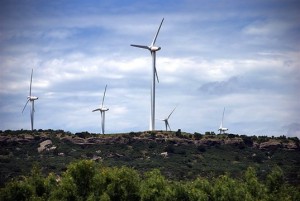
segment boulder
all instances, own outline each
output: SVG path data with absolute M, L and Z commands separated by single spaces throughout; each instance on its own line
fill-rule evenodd
M 52 145 L 52 141 L 50 140 L 46 140 L 44 141 L 39 144 L 38 151 L 40 153 L 46 149 L 48 145 Z

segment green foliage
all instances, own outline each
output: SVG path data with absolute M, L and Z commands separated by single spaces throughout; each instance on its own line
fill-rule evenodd
M 76 192 L 76 186 L 70 175 L 66 174 L 64 174 L 63 178 L 62 178 L 57 187 L 51 194 L 49 200 L 53 201 L 58 200 L 65 201 L 80 200 Z
M 95 186 L 98 192 L 96 194 L 101 195 L 102 199 L 101 200 L 105 198 L 105 199 L 109 198 L 111 200 L 130 200 L 134 201 L 136 200 L 140 200 L 139 191 L 140 178 L 137 172 L 137 171 L 134 170 L 130 168 L 124 167 L 120 167 L 122 168 L 103 168 L 101 169 L 99 174 L 96 176 L 95 181 Z
M 256 170 L 252 167 L 249 167 L 245 173 L 244 180 L 245 183 L 244 184 L 247 189 L 248 192 L 252 198 L 252 199 L 257 200 L 265 200 L 266 198 L 266 194 L 267 190 L 265 186 L 259 182 L 256 174 Z
M 200 133 L 196 132 L 194 134 L 194 138 L 195 140 L 199 140 L 203 137 L 202 136 Z
M 252 201 L 256 200 L 275 201 L 293 201 L 300 200 L 300 193 L 299 188 L 286 184 L 283 179 L 283 172 L 279 167 L 275 167 L 266 177 L 266 181 L 260 181 L 257 176 L 256 169 L 252 167 L 248 168 L 241 180 L 232 178 L 227 174 L 223 175 L 211 180 L 199 177 L 195 180 L 177 181 L 171 181 L 165 178 L 157 168 L 147 172 L 141 177 L 137 171 L 131 168 L 125 167 L 105 167 L 90 160 L 82 160 L 70 164 L 64 174 L 60 177 L 50 173 L 47 178 L 43 178 L 39 166 L 34 166 L 30 175 L 7 183 L 4 188 L 0 188 L 0 201 L 22 200 L 41 201 L 47 200 L 52 201 L 56 200 L 71 201 L 116 201 L 120 200 L 127 201 L 157 201 L 200 201 L 225 201 L 229 200 L 233 201 L 238 200 Z
M 141 183 L 140 191 L 141 199 L 143 201 L 160 201 L 167 200 L 168 197 L 170 197 L 171 191 L 169 184 L 165 178 L 161 174 L 159 170 L 155 169 L 145 174 L 145 178 Z
M 65 181 L 62 182 L 66 185 L 61 187 L 68 189 L 70 188 L 68 187 L 74 187 L 74 190 L 72 190 L 76 195 L 84 200 L 88 197 L 89 193 L 93 190 L 93 184 L 92 182 L 95 175 L 96 169 L 95 163 L 93 161 L 89 160 L 81 160 L 81 161 L 70 164 L 64 176 Z M 74 195 L 70 195 L 71 197 Z
M 45 190 L 44 197 L 48 198 L 49 196 L 50 198 L 51 193 L 55 191 L 57 189 L 58 185 L 56 178 L 56 175 L 54 173 L 50 173 L 46 179 L 44 181 L 44 186 Z
M 6 136 L 0 143 L 0 200 L 111 200 L 224 200 L 228 199 L 235 200 L 239 197 L 245 200 L 300 200 L 299 177 L 300 159 L 298 138 L 273 137 L 271 141 L 294 143 L 295 148 L 287 150 L 287 145 L 279 146 L 273 149 L 259 149 L 259 142 L 268 142 L 269 137 L 241 136 L 230 134 L 215 135 L 210 132 L 205 135 L 196 133 L 192 135 L 181 132 L 147 132 L 113 135 L 96 135 L 85 132 L 74 135 L 60 130 L 56 131 L 51 130 L 41 131 L 32 133 L 28 131 L 9 131 L 0 133 Z M 36 151 L 40 143 L 50 139 L 55 150 Z M 163 151 L 168 151 L 168 158 L 160 156 Z M 160 171 L 152 169 L 160 166 Z M 73 140 L 85 143 L 76 144 Z M 38 163 L 30 170 L 34 162 Z M 89 159 L 100 161 L 102 163 L 95 162 Z M 256 168 L 246 168 L 252 165 Z M 197 138 L 200 141 L 192 141 Z
M 154 168 L 161 167 L 162 174 L 169 179 L 185 180 L 186 179 L 195 179 L 199 176 L 208 178 L 217 177 L 227 172 L 234 178 L 239 178 L 247 167 L 254 164 L 259 170 L 257 173 L 259 179 L 265 179 L 266 175 L 274 165 L 279 165 L 283 169 L 285 182 L 296 185 L 300 184 L 299 176 L 300 160 L 298 138 L 293 138 L 273 137 L 272 141 L 276 141 L 281 143 L 282 140 L 289 140 L 289 145 L 293 144 L 292 150 L 286 150 L 287 144 L 275 147 L 271 151 L 267 148 L 259 149 L 259 142 L 267 141 L 271 139 L 270 137 L 261 137 L 230 134 L 215 135 L 211 132 L 207 132 L 205 136 L 198 133 L 191 135 L 187 133 L 177 131 L 178 136 L 176 138 L 176 132 L 166 132 L 162 131 L 154 132 L 142 132 L 125 134 L 99 135 L 91 134 L 84 132 L 73 134 L 59 130 L 53 130 L 50 129 L 33 132 L 24 130 L 14 131 L 3 131 L 0 136 L 5 136 L 0 143 L 0 187 L 4 186 L 5 182 L 30 171 L 32 165 L 35 161 L 41 166 L 43 175 L 46 176 L 50 173 L 60 174 L 67 169 L 68 164 L 76 160 L 91 159 L 102 161 L 105 166 L 129 166 L 134 168 L 141 173 L 148 171 Z M 49 139 L 52 141 L 52 149 L 47 149 L 41 152 L 36 151 L 40 143 Z M 166 159 L 159 154 L 167 150 L 169 155 Z
M 222 175 L 224 176 L 221 176 L 215 181 L 213 189 L 213 199 L 217 201 L 225 201 L 229 200 L 233 201 L 246 200 L 247 196 L 247 192 L 240 183 L 240 182 L 231 178 L 227 175 Z
M 3 201 L 16 201 L 16 200 L 20 201 L 24 201 L 29 200 L 32 195 L 34 194 L 34 190 L 33 190 L 31 185 L 26 182 L 22 181 L 11 181 L 13 182 L 9 182 L 5 187 L 6 188 L 1 189 L 0 194 L 0 200 Z
M 266 181 L 266 185 L 269 193 L 275 193 L 280 190 L 281 186 L 284 184 L 283 173 L 282 169 L 277 166 L 275 167 L 274 168 L 269 175 L 267 175 Z

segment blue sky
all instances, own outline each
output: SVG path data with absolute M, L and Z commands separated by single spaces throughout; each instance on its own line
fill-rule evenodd
M 149 52 L 131 47 L 130 44 L 139 44 L 150 45 L 161 20 L 165 19 L 156 42 L 162 48 L 157 54 L 157 68 L 160 81 L 156 88 L 156 118 L 165 118 L 178 103 L 178 106 L 169 121 L 172 130 L 180 129 L 187 132 L 196 132 L 217 131 L 220 124 L 223 108 L 226 107 L 224 126 L 228 127 L 231 133 L 274 136 L 283 135 L 300 137 L 300 106 L 299 102 L 300 74 L 300 5 L 298 1 L 289 0 L 241 1 L 218 0 L 154 1 L 39 1 L 29 0 L 25 1 L 3 0 L 0 5 L 0 130 L 30 129 L 29 107 L 21 114 L 28 93 L 31 69 L 34 68 L 32 93 L 40 98 L 35 103 L 35 129 L 62 129 L 66 131 L 77 132 L 85 131 L 101 133 L 100 114 L 91 112 L 100 105 L 105 85 L 108 85 L 105 104 L 110 109 L 106 114 L 106 133 L 113 133 L 148 130 L 149 126 L 151 73 L 151 58 Z M 164 123 L 156 120 L 156 130 L 164 129 Z

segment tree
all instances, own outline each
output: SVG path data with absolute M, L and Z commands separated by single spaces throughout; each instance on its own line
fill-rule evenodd
M 93 182 L 92 182 L 96 172 L 96 166 L 94 161 L 90 160 L 82 160 L 78 162 L 74 162 L 69 165 L 67 171 L 64 173 L 61 181 L 56 192 L 55 192 L 53 196 L 53 200 L 57 199 L 64 200 L 85 200 L 88 198 L 89 194 L 93 192 Z
M 34 194 L 34 190 L 32 188 L 28 183 L 23 181 L 19 181 L 15 180 L 16 181 L 9 182 L 6 186 L 5 188 L 1 189 L 0 194 L 0 200 L 7 201 L 17 201 L 15 200 L 21 201 L 25 201 L 29 200 L 32 195 Z
M 102 196 L 101 200 L 109 198 L 111 200 L 137 201 L 140 200 L 139 192 L 140 180 L 139 174 L 134 169 L 126 167 L 119 168 L 102 168 L 99 173 L 96 177 L 94 181 L 95 187 L 95 191 L 96 195 Z
M 267 194 L 266 187 L 258 181 L 258 180 L 255 169 L 253 167 L 249 167 L 245 173 L 244 179 L 247 190 L 250 194 L 253 199 L 256 200 L 265 200 L 267 196 Z
M 166 200 L 170 199 L 171 195 L 171 190 L 168 183 L 164 177 L 163 177 L 158 169 L 155 169 L 145 174 L 145 178 L 141 183 L 140 190 L 141 200 L 144 201 L 159 201 Z
M 234 201 L 247 200 L 251 200 L 249 195 L 243 184 L 231 178 L 227 175 L 223 175 L 216 179 L 215 183 L 214 181 L 213 192 L 213 199 L 217 201 L 228 201 L 226 200 Z
M 284 183 L 283 173 L 282 169 L 278 166 L 277 166 L 273 168 L 270 174 L 267 175 L 266 181 L 266 185 L 269 193 L 275 193 L 280 190 L 281 187 Z
M 45 180 L 41 172 L 41 168 L 36 164 L 35 163 L 31 171 L 31 175 L 27 178 L 26 177 L 26 182 L 31 185 L 34 191 L 34 194 L 38 197 L 42 197 L 46 192 L 45 186 L 44 184 L 44 180 Z

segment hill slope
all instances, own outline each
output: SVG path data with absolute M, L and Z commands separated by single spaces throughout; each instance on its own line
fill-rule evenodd
M 214 177 L 221 174 L 228 173 L 234 177 L 240 177 L 243 172 L 250 166 L 257 168 L 258 176 L 262 178 L 276 165 L 280 166 L 284 172 L 286 181 L 296 185 L 300 185 L 300 158 L 299 139 L 282 136 L 278 138 L 271 138 L 264 136 L 242 136 L 231 134 L 216 135 L 208 133 L 203 135 L 197 133 L 192 134 L 177 132 L 165 132 L 161 131 L 153 132 L 144 132 L 121 134 L 102 135 L 90 134 L 86 132 L 73 134 L 59 130 L 55 131 L 51 130 L 41 130 L 33 132 L 21 130 L 22 131 L 5 131 L 0 133 L 0 170 L 1 168 L 0 182 L 1 186 L 8 180 L 18 175 L 22 175 L 27 174 L 35 163 L 39 164 L 45 174 L 52 172 L 59 174 L 66 169 L 66 166 L 72 161 L 80 159 L 91 159 L 102 163 L 108 166 L 125 166 L 132 167 L 142 172 L 158 167 L 167 178 L 180 180 L 185 179 L 193 179 L 199 176 L 209 178 Z

